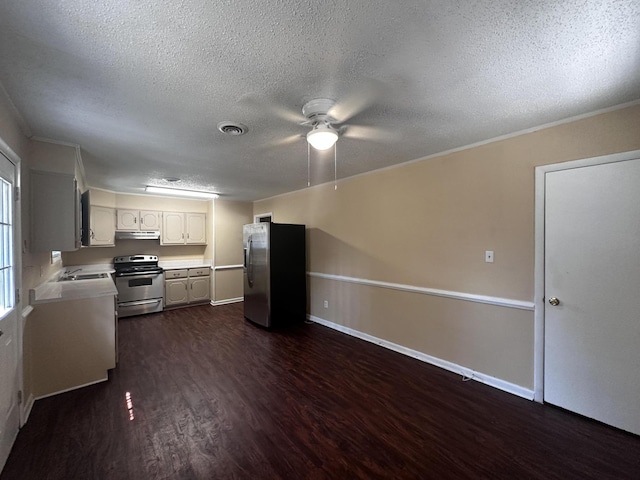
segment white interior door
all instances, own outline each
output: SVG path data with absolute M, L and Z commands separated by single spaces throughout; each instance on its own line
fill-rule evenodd
M 14 245 L 15 241 L 15 231 L 14 227 L 15 215 L 14 189 L 15 173 L 15 166 L 0 153 L 0 471 L 4 465 L 16 436 L 19 428 L 19 405 L 18 401 L 19 379 L 18 334 L 18 318 L 15 302 L 15 274 L 16 258 Z
M 640 159 L 545 173 L 545 244 L 544 401 L 548 402 L 636 434 L 640 434 L 640 382 L 637 375 L 640 370 Z

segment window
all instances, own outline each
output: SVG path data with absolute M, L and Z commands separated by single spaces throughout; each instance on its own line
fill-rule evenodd
M 12 184 L 8 182 L 3 178 L 0 178 L 0 316 L 10 309 L 14 306 L 13 252 L 13 220 L 12 216 L 13 208 L 13 191 Z

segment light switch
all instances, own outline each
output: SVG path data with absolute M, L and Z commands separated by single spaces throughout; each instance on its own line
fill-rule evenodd
M 485 251 L 485 262 L 488 263 L 493 263 L 494 261 L 494 252 L 492 251 Z

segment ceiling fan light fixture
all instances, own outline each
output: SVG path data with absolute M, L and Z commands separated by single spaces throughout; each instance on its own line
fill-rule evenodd
M 313 147 L 318 150 L 326 150 L 332 147 L 338 140 L 338 132 L 330 126 L 322 124 L 317 126 L 307 134 L 307 142 Z

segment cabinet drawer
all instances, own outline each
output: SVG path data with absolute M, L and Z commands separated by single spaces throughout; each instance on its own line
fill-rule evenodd
M 205 276 L 209 276 L 210 274 L 210 268 L 193 268 L 188 270 L 189 277 Z
M 164 275 L 165 275 L 165 279 L 184 278 L 188 277 L 188 272 L 185 268 L 181 270 L 165 270 Z

